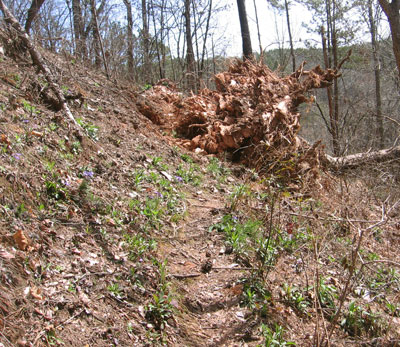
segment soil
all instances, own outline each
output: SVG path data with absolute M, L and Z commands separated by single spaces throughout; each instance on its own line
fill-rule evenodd
M 102 74 L 76 62 L 73 58 L 43 52 L 58 82 L 67 95 L 81 95 L 82 100 L 71 99 L 68 105 L 88 135 L 82 139 L 61 112 L 55 112 L 44 100 L 37 86 L 46 87 L 42 77 L 36 74 L 27 56 L 1 56 L 0 65 L 0 346 L 148 346 L 157 345 L 180 346 L 234 346 L 285 345 L 283 341 L 292 341 L 299 346 L 318 345 L 329 329 L 328 308 L 323 307 L 311 287 L 323 277 L 325 285 L 335 291 L 334 301 L 337 305 L 348 276 L 352 250 L 361 230 L 366 230 L 359 255 L 366 264 L 358 278 L 351 281 L 352 290 L 347 293 L 344 312 L 352 300 L 356 301 L 366 311 L 358 328 L 361 332 L 346 330 L 337 322 L 328 341 L 335 347 L 348 344 L 398 346 L 400 331 L 399 307 L 400 279 L 397 274 L 399 238 L 398 206 L 389 199 L 383 204 L 364 182 L 337 177 L 321 170 L 311 185 L 299 184 L 299 176 L 285 186 L 272 176 L 261 176 L 252 168 L 204 153 L 189 151 L 182 138 L 178 138 L 158 119 L 172 117 L 163 108 L 154 119 L 145 113 L 146 92 L 125 81 L 108 81 Z M 285 240 L 285 246 L 277 246 L 275 261 L 264 268 L 251 240 L 243 243 L 251 250 L 239 252 L 218 224 L 228 215 L 242 223 L 256 219 L 262 222 L 256 233 L 271 233 Z M 307 288 L 304 301 L 308 305 L 303 311 L 295 307 L 285 288 Z M 385 300 L 377 300 L 367 282 L 378 274 L 385 278 L 375 283 Z M 393 312 L 384 307 L 388 301 L 396 307 Z M 277 340 L 276 344 L 267 344 L 267 335 Z M 383 222 L 373 229 L 367 228 L 379 221 Z M 156 106 L 149 97 L 146 105 Z M 366 320 L 375 313 L 380 318 Z M 183 97 L 177 91 L 174 99 Z M 278 326 L 285 328 L 280 336 Z

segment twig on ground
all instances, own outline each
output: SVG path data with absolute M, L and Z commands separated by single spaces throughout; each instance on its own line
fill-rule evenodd
M 251 271 L 256 269 L 249 267 L 214 267 L 211 269 L 216 270 L 234 270 L 247 271 Z
M 189 278 L 198 277 L 202 275 L 202 273 L 193 273 L 191 274 L 168 274 L 167 278 L 168 277 L 174 277 L 178 279 L 184 279 Z

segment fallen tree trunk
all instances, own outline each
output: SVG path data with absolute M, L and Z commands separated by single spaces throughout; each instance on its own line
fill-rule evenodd
M 378 163 L 385 162 L 395 159 L 400 159 L 400 145 L 389 148 L 372 152 L 360 153 L 354 154 L 342 157 L 332 157 L 325 154 L 326 164 L 335 170 L 340 171 L 357 168 L 358 167 L 374 163 Z

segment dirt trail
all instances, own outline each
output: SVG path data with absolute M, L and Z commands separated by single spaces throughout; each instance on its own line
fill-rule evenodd
M 223 195 L 219 193 L 200 197 L 194 196 L 188 200 L 188 216 L 186 221 L 177 232 L 176 237 L 168 240 L 161 246 L 163 254 L 168 261 L 168 271 L 180 298 L 180 313 L 176 318 L 178 325 L 181 329 L 182 343 L 186 346 L 238 346 L 239 340 L 247 340 L 248 345 L 258 340 L 251 335 L 251 328 L 256 322 L 249 322 L 250 313 L 239 305 L 244 285 L 239 282 L 248 271 L 236 263 L 234 254 L 230 252 L 224 241 L 224 235 L 215 231 L 209 231 L 209 227 L 218 221 L 227 212 Z

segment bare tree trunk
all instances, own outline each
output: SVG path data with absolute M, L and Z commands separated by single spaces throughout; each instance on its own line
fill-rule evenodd
M 343 170 L 355 168 L 365 165 L 379 162 L 383 162 L 395 159 L 400 157 L 400 146 L 397 146 L 386 149 L 384 149 L 373 152 L 361 153 L 354 154 L 342 157 L 333 157 L 326 155 L 327 164 L 337 170 Z
M 375 88 L 376 110 L 376 120 L 377 124 L 376 129 L 376 135 L 378 139 L 378 145 L 381 150 L 384 146 L 384 134 L 383 123 L 382 108 L 381 87 L 380 70 L 379 47 L 376 39 L 377 35 L 377 29 L 373 13 L 373 5 L 372 0 L 368 0 L 368 16 L 370 27 L 371 40 L 373 59 L 375 79 Z
M 208 36 L 210 21 L 211 16 L 212 12 L 212 7 L 213 3 L 212 0 L 210 0 L 209 5 L 208 15 L 207 17 L 206 28 L 205 32 L 204 37 L 202 52 L 201 61 L 199 66 L 198 77 L 199 81 L 202 76 L 204 72 L 204 64 L 206 52 L 206 45 Z
M 101 64 L 100 41 L 100 36 L 97 25 L 97 20 L 96 7 L 95 0 L 90 0 L 90 7 L 92 18 L 91 24 L 91 28 L 93 36 L 94 57 L 95 60 L 94 65 L 98 68 L 100 68 Z
M 196 91 L 195 61 L 194 54 L 192 38 L 191 30 L 190 7 L 190 0 L 184 0 L 185 10 L 184 14 L 185 20 L 186 45 L 187 50 L 186 53 L 186 75 L 187 87 L 189 90 Z
M 143 51 L 144 49 L 143 58 L 143 78 L 145 83 L 152 83 L 151 79 L 152 73 L 151 75 L 150 53 L 150 43 L 149 34 L 148 19 L 147 2 L 146 0 L 142 0 L 141 4 L 142 16 L 142 24 L 143 46 Z
M 259 45 L 260 53 L 260 61 L 263 61 L 263 52 L 261 40 L 260 31 L 259 25 L 258 14 L 256 3 L 256 0 L 253 0 L 253 3 L 255 11 L 256 20 L 257 32 Z
M 163 14 L 161 14 L 160 24 L 160 27 L 158 31 L 156 20 L 156 17 L 153 12 L 152 18 L 154 31 L 155 49 L 156 49 L 157 59 L 158 65 L 159 79 L 161 79 L 165 78 L 163 74 L 162 58 L 161 47 L 163 44 L 162 37 L 162 33 L 164 29 L 163 24 Z M 150 0 L 150 7 L 154 12 L 154 5 L 153 0 Z M 158 38 L 160 33 L 160 37 L 161 45 Z M 163 4 L 161 4 L 161 8 L 163 8 Z M 161 9 L 161 13 L 163 12 L 163 9 Z
M 96 7 L 95 2 L 95 0 L 91 0 L 91 3 L 90 1 L 92 15 L 94 42 L 96 48 L 95 49 L 95 65 L 98 67 L 102 66 L 101 65 L 101 60 L 103 60 L 103 62 L 106 73 L 108 80 L 110 77 L 107 61 L 105 55 L 102 41 L 98 24 Z M 100 54 L 101 52 L 101 56 L 100 58 Z
M 25 25 L 25 31 L 29 34 L 33 22 L 45 0 L 32 0 L 31 6 L 28 11 L 27 18 Z
M 3 1 L 4 0 L 0 0 L 0 8 L 3 13 L 5 22 L 11 26 L 16 30 L 19 37 L 26 47 L 30 54 L 33 62 L 43 74 L 47 82 L 54 92 L 58 100 L 61 107 L 64 111 L 69 119 L 75 124 L 79 132 L 81 132 L 79 125 L 74 118 L 68 106 L 65 98 L 62 91 L 55 81 L 54 81 L 50 70 L 47 66 L 39 51 L 35 47 L 29 37 L 27 33 L 5 5 Z
M 245 0 L 237 0 L 237 4 L 238 8 L 241 31 L 242 40 L 243 52 L 244 59 L 254 59 L 253 55 L 251 41 L 250 33 L 248 25 L 246 10 L 245 5 Z
M 328 105 L 329 113 L 329 120 L 330 122 L 328 130 L 331 134 L 332 140 L 333 151 L 336 156 L 339 155 L 338 144 L 338 140 L 337 127 L 335 123 L 334 113 L 334 109 L 332 91 L 332 87 L 328 85 L 327 90 Z M 327 38 L 326 38 L 324 29 L 322 26 L 321 30 L 322 42 L 324 61 L 325 69 L 331 68 L 330 67 L 328 55 Z
M 76 52 L 75 53 L 79 59 L 83 61 L 87 58 L 86 41 L 86 37 L 84 31 L 84 25 L 82 15 L 82 11 L 81 4 L 80 0 L 72 0 L 73 21 L 74 25 L 75 45 Z
M 134 74 L 134 68 L 133 47 L 133 40 L 134 42 L 133 33 L 133 20 L 132 11 L 131 0 L 123 0 L 126 7 L 127 15 L 127 41 L 128 45 L 127 52 L 127 58 L 128 76 L 131 80 L 133 78 Z
M 164 33 L 165 29 L 164 24 L 165 26 L 164 18 L 165 12 L 164 14 L 165 8 L 165 0 L 162 0 L 160 10 L 161 11 L 160 18 L 160 22 L 161 28 L 160 32 L 161 50 L 161 61 L 160 74 L 161 78 L 165 78 L 166 76 L 166 50 L 165 37 Z
M 290 20 L 289 11 L 289 7 L 288 0 L 285 0 L 285 8 L 286 16 L 288 31 L 290 47 L 290 52 L 292 59 L 292 67 L 294 73 L 296 70 L 296 62 L 294 50 L 293 40 L 292 36 Z
M 400 0 L 392 0 L 390 3 L 386 0 L 378 0 L 379 3 L 387 17 L 389 22 L 392 38 L 393 51 L 395 56 L 397 68 L 398 70 L 399 78 L 400 80 L 400 12 L 399 14 L 400 6 Z
M 333 84 L 334 108 L 333 119 L 333 123 L 335 130 L 336 137 L 333 144 L 334 146 L 334 153 L 336 156 L 340 155 L 339 130 L 339 90 L 338 79 L 334 79 Z M 336 28 L 335 21 L 336 20 L 332 19 L 331 41 L 333 58 L 333 69 L 337 69 L 338 65 L 338 50 L 337 33 Z M 333 9 L 333 14 L 331 18 L 335 16 L 335 2 L 332 11 Z

